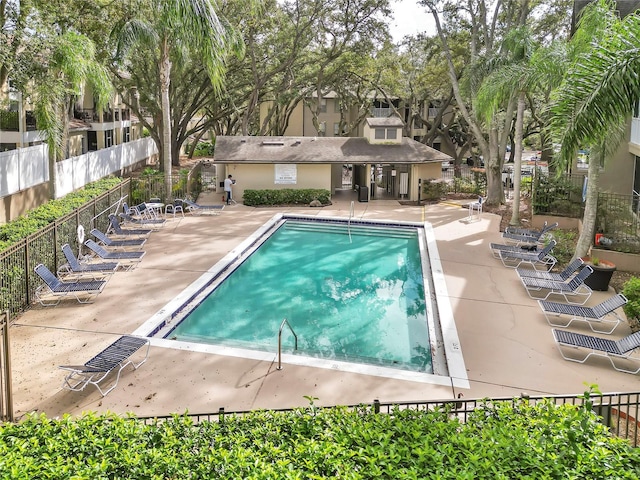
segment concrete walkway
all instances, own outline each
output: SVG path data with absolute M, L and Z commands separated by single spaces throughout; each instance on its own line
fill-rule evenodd
M 261 361 L 166 348 L 153 341 L 148 361 L 139 370 L 124 369 L 117 388 L 103 398 L 93 386 L 80 393 L 60 389 L 64 375 L 57 365 L 83 363 L 123 334 L 132 332 L 272 216 L 282 211 L 322 215 L 349 216 L 350 198 L 338 198 L 332 206 L 315 209 L 308 208 L 290 209 L 252 208 L 241 205 L 226 207 L 220 216 L 192 216 L 171 218 L 163 230 L 153 233 L 145 246 L 146 256 L 136 270 L 116 273 L 93 305 L 64 302 L 54 308 L 35 307 L 19 317 L 10 330 L 13 374 L 14 408 L 17 417 L 32 410 L 55 416 L 92 411 L 132 412 L 140 416 L 216 412 L 221 406 L 230 411 L 265 408 L 283 408 L 308 405 L 307 396 L 317 397 L 316 405 L 355 404 L 378 399 L 383 402 L 456 398 L 460 392 L 466 398 L 548 394 L 581 394 L 588 384 L 597 384 L 603 392 L 637 391 L 638 376 L 615 372 L 607 361 L 591 360 L 585 365 L 566 361 L 559 355 L 547 323 L 536 302 L 528 297 L 516 274 L 490 255 L 489 242 L 500 242 L 499 217 L 484 212 L 479 221 L 466 223 L 467 210 L 454 205 L 404 206 L 391 199 L 354 204 L 357 218 L 428 221 L 433 224 L 471 389 L 463 389 L 292 365 L 278 371 L 275 361 Z M 219 194 L 199 198 L 200 203 L 220 203 Z M 620 325 L 611 337 L 618 338 L 629 333 L 627 325 Z M 598 303 L 608 294 L 596 292 L 588 304 Z M 576 330 L 591 333 L 588 327 L 575 326 Z

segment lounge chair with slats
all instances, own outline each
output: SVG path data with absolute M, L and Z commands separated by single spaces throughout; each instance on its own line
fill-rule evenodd
M 111 238 L 103 232 L 95 228 L 94 228 L 89 232 L 97 239 L 97 243 L 110 248 L 125 250 L 133 248 L 140 248 L 146 243 L 147 239 L 146 238 L 142 238 L 114 239 Z
M 107 233 L 114 236 L 123 237 L 148 237 L 152 233 L 152 229 L 146 229 L 124 228 L 123 227 L 118 219 L 115 215 L 111 214 L 110 213 L 109 218 L 110 224 Z
M 562 357 L 566 360 L 581 363 L 585 363 L 591 356 L 600 356 L 608 359 L 615 370 L 626 373 L 635 374 L 640 372 L 638 351 L 640 347 L 640 332 L 636 332 L 615 341 L 611 339 L 582 334 L 566 330 L 552 329 L 554 339 Z M 566 355 L 570 350 L 575 354 L 579 353 L 583 355 L 578 358 L 574 355 Z
M 108 251 L 102 246 L 97 244 L 94 240 L 89 239 L 85 241 L 85 245 L 97 256 L 103 260 L 114 260 L 118 261 L 119 267 L 125 270 L 129 270 L 135 267 L 143 258 L 146 252 L 144 251 Z
M 540 279 L 532 277 L 521 277 L 520 279 L 530 297 L 537 300 L 545 300 L 552 296 L 559 296 L 563 298 L 565 302 L 573 304 L 582 305 L 590 298 L 592 291 L 590 287 L 584 283 L 585 279 L 593 272 L 592 266 L 586 265 L 581 271 L 567 282 L 562 282 Z
M 512 244 L 490 243 L 490 248 L 492 255 L 496 258 L 500 258 L 502 252 L 508 253 L 512 252 L 521 253 L 519 252 L 535 253 L 541 250 L 544 247 L 538 247 L 537 245 L 533 244 L 514 245 Z
M 132 225 L 148 227 L 154 230 L 157 230 L 165 225 L 167 219 L 155 218 L 137 218 L 125 212 L 118 213 L 127 225 Z
M 627 298 L 622 294 L 617 294 L 594 306 L 589 307 L 549 301 L 539 300 L 538 302 L 549 324 L 554 327 L 568 328 L 573 322 L 584 322 L 588 324 L 592 331 L 596 333 L 611 334 L 622 321 L 622 317 L 617 312 L 618 309 L 627 303 Z M 607 328 L 598 328 L 602 326 Z
M 34 269 L 35 273 L 45 282 L 36 288 L 35 293 L 36 300 L 43 306 L 57 306 L 62 299 L 72 298 L 75 299 L 80 303 L 91 303 L 97 295 L 101 293 L 107 282 L 104 280 L 79 281 L 66 282 L 59 278 L 43 264 L 38 264 Z
M 544 221 L 542 229 L 526 228 L 521 227 L 507 226 L 504 232 L 511 234 L 517 234 L 531 236 L 540 236 L 542 231 L 547 227 L 547 221 Z
M 549 225 L 545 225 L 540 231 L 535 231 L 523 232 L 511 230 L 506 230 L 503 234 L 503 239 L 509 244 L 523 245 L 524 244 L 530 245 L 531 244 L 542 243 L 547 239 L 549 232 L 559 226 L 558 222 Z
M 537 270 L 543 270 L 547 271 L 551 270 L 557 261 L 550 253 L 556 244 L 556 240 L 551 240 L 545 247 L 540 250 L 530 252 L 520 248 L 512 251 L 508 250 L 499 252 L 499 258 L 505 267 L 516 269 L 521 266 L 526 265 Z
M 186 198 L 179 201 L 183 203 L 183 208 L 186 212 L 194 214 L 204 214 L 219 215 L 223 209 L 224 209 L 225 205 L 201 205 Z
M 66 280 L 68 278 L 91 278 L 95 280 L 100 280 L 114 273 L 118 267 L 118 262 L 107 262 L 81 263 L 72 250 L 69 244 L 61 246 L 67 262 L 59 267 L 57 272 L 59 276 Z
M 104 397 L 117 386 L 122 370 L 130 364 L 137 370 L 148 358 L 150 344 L 149 339 L 131 336 L 122 336 L 83 365 L 61 365 L 60 368 L 69 372 L 64 379 L 63 388 L 75 391 L 81 391 L 89 385 L 94 385 Z M 101 384 L 110 374 L 117 370 L 116 379 L 109 387 L 104 390 Z M 132 356 L 146 344 L 146 351 L 142 360 L 136 363 L 132 360 Z
M 581 258 L 576 258 L 569 263 L 561 272 L 554 272 L 540 271 L 528 268 L 517 268 L 516 271 L 520 277 L 532 277 L 547 280 L 563 282 L 569 280 L 581 268 L 584 263 Z

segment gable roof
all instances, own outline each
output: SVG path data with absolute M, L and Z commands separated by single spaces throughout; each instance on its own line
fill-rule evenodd
M 402 143 L 392 144 L 370 144 L 365 138 L 341 137 L 283 137 L 261 136 L 217 136 L 213 162 L 222 164 L 231 163 L 274 163 L 308 164 L 347 163 L 354 164 L 383 163 L 409 164 L 439 162 L 453 160 L 450 156 L 409 138 L 402 138 Z

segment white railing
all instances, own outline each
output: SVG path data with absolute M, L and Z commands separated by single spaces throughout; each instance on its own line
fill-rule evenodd
M 0 152 L 0 197 L 7 196 L 45 182 L 49 180 L 48 167 L 48 156 L 46 144 L 42 144 L 36 146 Z
M 637 145 L 640 145 L 640 118 L 632 118 L 631 123 L 631 129 L 630 142 Z
M 56 163 L 56 199 L 61 197 L 84 186 L 89 183 L 98 180 L 148 158 L 157 153 L 156 145 L 151 138 L 144 138 L 67 159 Z M 0 197 L 4 197 L 45 182 L 49 181 L 48 154 L 47 146 L 43 144 L 35 146 L 0 152 Z
M 89 183 L 98 180 L 143 160 L 157 153 L 157 149 L 153 140 L 149 137 L 117 145 L 109 148 L 89 152 L 85 154 L 67 159 L 56 164 L 56 199 L 61 197 L 84 186 Z

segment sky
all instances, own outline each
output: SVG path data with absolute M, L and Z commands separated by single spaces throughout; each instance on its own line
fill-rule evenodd
M 428 13 L 425 7 L 418 5 L 416 0 L 396 0 L 392 5 L 395 19 L 391 23 L 390 29 L 394 42 L 400 42 L 405 35 L 414 35 L 426 31 L 431 35 L 435 34 L 435 25 L 432 15 Z

